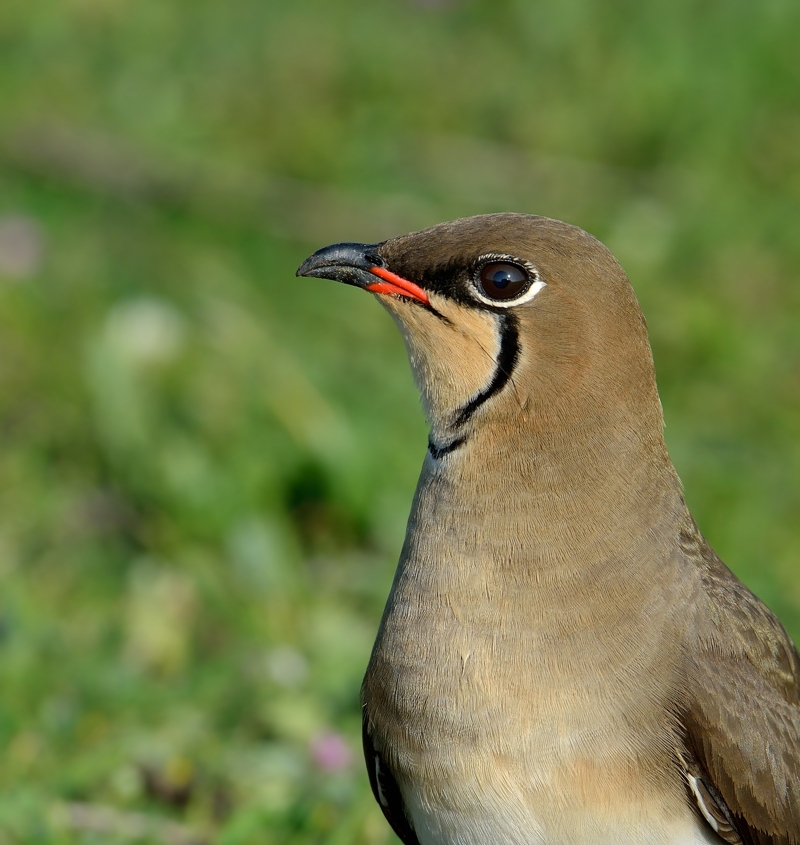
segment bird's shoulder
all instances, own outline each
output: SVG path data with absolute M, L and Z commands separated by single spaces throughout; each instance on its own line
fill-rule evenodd
M 684 715 L 685 747 L 681 756 L 686 764 L 684 774 L 703 815 L 716 817 L 724 842 L 758 845 L 797 845 L 800 841 L 800 658 L 793 642 L 774 614 L 725 566 L 691 521 L 680 535 L 681 551 L 694 570 L 701 594 L 695 604 L 696 615 L 690 628 L 694 640 L 687 645 Z

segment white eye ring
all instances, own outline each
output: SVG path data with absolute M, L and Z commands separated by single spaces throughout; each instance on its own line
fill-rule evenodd
M 516 306 L 532 300 L 547 284 L 541 280 L 538 270 L 528 262 L 506 254 L 488 254 L 480 258 L 473 276 L 472 292 L 478 300 L 490 306 L 502 308 Z M 523 273 L 527 276 L 527 282 L 516 297 L 512 296 L 505 298 L 499 297 L 495 298 L 487 295 L 484 286 L 487 281 L 482 275 L 485 268 L 493 264 L 506 265 Z M 517 279 L 511 281 L 520 282 L 524 279 Z

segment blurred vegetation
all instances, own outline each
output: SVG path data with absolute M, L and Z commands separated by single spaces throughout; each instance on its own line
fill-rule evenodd
M 400 339 L 383 310 L 360 291 L 292 276 L 309 251 L 337 240 L 376 240 L 457 216 L 503 209 L 541 213 L 579 223 L 609 244 L 628 270 L 649 320 L 673 456 L 702 529 L 729 564 L 800 634 L 800 68 L 800 6 L 792 0 L 628 3 L 621 0 L 339 0 L 234 0 L 4 0 L 0 6 L 0 661 L 0 843 L 387 843 L 392 839 L 369 793 L 360 762 L 358 688 L 403 535 L 405 518 L 425 446 L 425 431 Z

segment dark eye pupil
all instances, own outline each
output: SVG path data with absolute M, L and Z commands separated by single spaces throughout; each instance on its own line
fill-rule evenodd
M 522 268 L 517 265 L 506 262 L 493 262 L 483 266 L 480 271 L 479 278 L 481 290 L 488 298 L 496 300 L 508 300 L 517 297 L 527 286 L 529 282 L 528 274 Z
M 499 270 L 492 275 L 491 282 L 494 286 L 503 289 L 510 283 L 513 281 L 509 272 L 504 270 Z

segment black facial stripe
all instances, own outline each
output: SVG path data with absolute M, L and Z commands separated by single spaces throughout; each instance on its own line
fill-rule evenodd
M 476 296 L 474 290 L 474 278 L 480 267 L 488 263 L 487 259 L 494 258 L 499 262 L 506 262 L 528 268 L 529 274 L 532 268 L 525 262 L 505 252 L 488 253 L 479 261 L 465 267 L 460 259 L 454 258 L 433 266 L 415 267 L 416 263 L 400 261 L 392 263 L 390 269 L 403 277 L 413 281 L 429 293 L 434 293 L 465 307 L 496 313 L 504 313 L 512 302 L 502 305 L 480 300 Z M 384 260 L 384 266 L 388 266 Z
M 474 297 L 468 293 L 469 275 L 459 264 L 458 260 L 454 259 L 451 261 L 422 269 L 421 272 L 416 272 L 411 268 L 402 268 L 399 275 L 404 275 L 404 270 L 412 278 L 427 291 L 440 295 L 449 300 L 468 307 L 475 307 L 477 303 Z
M 428 446 L 428 451 L 434 459 L 438 460 L 458 448 L 466 442 L 466 435 L 455 439 L 448 443 L 441 446 L 436 445 L 429 437 Z
M 496 363 L 496 368 L 492 379 L 486 388 L 476 395 L 457 411 L 453 425 L 457 427 L 465 424 L 482 404 L 504 388 L 511 376 L 518 359 L 520 350 L 517 322 L 515 316 L 511 313 L 506 311 L 498 315 L 500 334 L 500 348 Z

